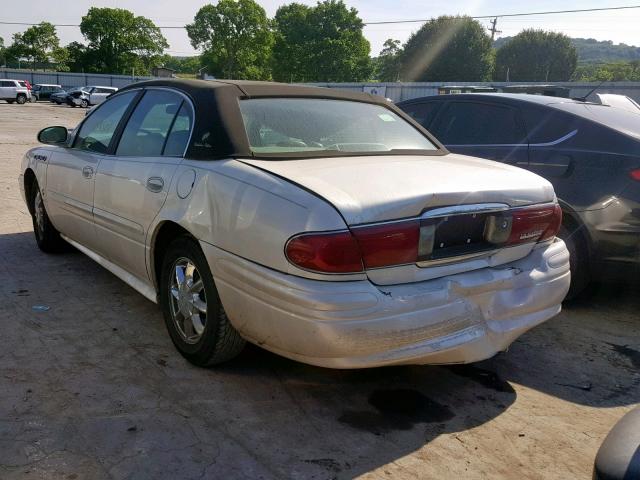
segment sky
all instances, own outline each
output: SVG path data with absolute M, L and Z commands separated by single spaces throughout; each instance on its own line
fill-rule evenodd
M 439 1 L 417 0 L 345 0 L 348 6 L 356 8 L 364 21 L 381 21 L 431 18 L 446 14 L 464 14 L 473 16 L 542 11 L 610 7 L 630 5 L 640 5 L 640 0 L 571 0 L 567 1 L 547 0 L 455 0 Z M 124 8 L 151 19 L 159 26 L 180 26 L 191 22 L 196 12 L 209 1 L 199 0 L 58 0 L 53 8 L 51 0 L 29 0 L 29 9 L 7 9 L 0 20 L 8 22 L 41 22 L 79 24 L 82 17 L 91 6 Z M 592 38 L 640 46 L 640 8 L 629 10 L 504 18 L 498 18 L 498 29 L 503 32 L 498 36 L 511 36 L 526 28 L 538 28 L 562 32 L 572 37 Z M 411 34 L 420 27 L 420 23 L 366 26 L 364 32 L 371 45 L 372 55 L 377 55 L 386 39 L 393 38 L 405 42 Z M 168 54 L 180 56 L 188 56 L 198 53 L 191 46 L 185 31 L 181 29 L 164 29 L 163 33 L 170 44 Z M 57 27 L 61 45 L 84 39 L 77 27 Z M 6 45 L 10 44 L 13 34 L 29 27 L 23 26 L 0 25 L 0 37 L 4 38 Z M 265 9 L 269 17 L 273 16 L 279 6 L 291 2 L 279 0 L 257 0 Z M 300 3 L 314 5 L 316 0 L 296 0 Z M 481 23 L 489 27 L 489 19 L 482 19 Z

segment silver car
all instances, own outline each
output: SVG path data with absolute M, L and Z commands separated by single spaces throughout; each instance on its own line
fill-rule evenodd
M 562 215 L 550 183 L 533 173 L 506 165 L 450 153 L 426 131 L 384 98 L 363 94 L 258 82 L 155 80 L 128 86 L 97 107 L 69 135 L 65 127 L 48 127 L 38 134 L 44 146 L 30 150 L 23 159 L 20 183 L 33 221 L 37 244 L 46 252 L 61 252 L 69 242 L 161 307 L 168 331 L 178 351 L 194 364 L 205 366 L 229 360 L 241 351 L 246 341 L 301 362 L 335 368 L 357 368 L 396 364 L 459 363 L 479 361 L 506 349 L 520 334 L 558 314 L 570 282 L 569 253 L 557 235 Z

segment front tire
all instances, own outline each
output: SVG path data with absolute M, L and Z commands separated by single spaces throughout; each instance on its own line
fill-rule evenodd
M 68 248 L 68 244 L 63 240 L 58 231 L 51 222 L 45 207 L 43 199 L 38 185 L 35 181 L 31 190 L 36 193 L 33 195 L 32 212 L 32 219 L 35 237 L 38 246 L 43 252 L 50 253 L 59 253 L 64 251 Z
M 81 102 L 81 107 L 84 108 L 88 108 L 89 104 L 89 102 L 85 99 L 84 98 Z
M 207 367 L 227 361 L 238 355 L 244 349 L 245 341 L 231 324 L 220 301 L 216 287 L 206 259 L 198 243 L 190 236 L 182 236 L 173 241 L 169 246 L 163 260 L 160 278 L 160 303 L 169 335 L 179 352 L 192 364 L 203 367 Z

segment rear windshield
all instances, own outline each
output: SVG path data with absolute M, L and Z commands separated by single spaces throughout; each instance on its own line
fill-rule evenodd
M 362 153 L 416 150 L 434 151 L 438 148 L 419 131 L 391 110 L 379 105 L 342 100 L 297 98 L 266 98 L 241 100 L 240 107 L 246 132 L 252 152 L 265 155 L 292 154 L 306 152 L 311 156 L 325 152 L 355 152 Z
M 609 127 L 627 135 L 640 139 L 640 113 L 633 113 L 629 111 L 614 107 L 603 105 L 572 103 L 568 103 L 551 104 L 555 108 L 566 111 L 587 119 Z

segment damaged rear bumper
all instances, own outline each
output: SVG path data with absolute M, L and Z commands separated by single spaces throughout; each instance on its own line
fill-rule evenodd
M 557 240 L 537 247 L 527 257 L 509 264 L 416 283 L 390 286 L 376 286 L 367 280 L 339 282 L 309 280 L 271 270 L 201 242 L 210 264 L 223 305 L 234 327 L 248 340 L 276 353 L 305 363 L 332 368 L 359 368 L 398 364 L 465 363 L 486 359 L 505 349 L 521 334 L 559 313 L 570 283 L 569 254 L 563 241 Z

